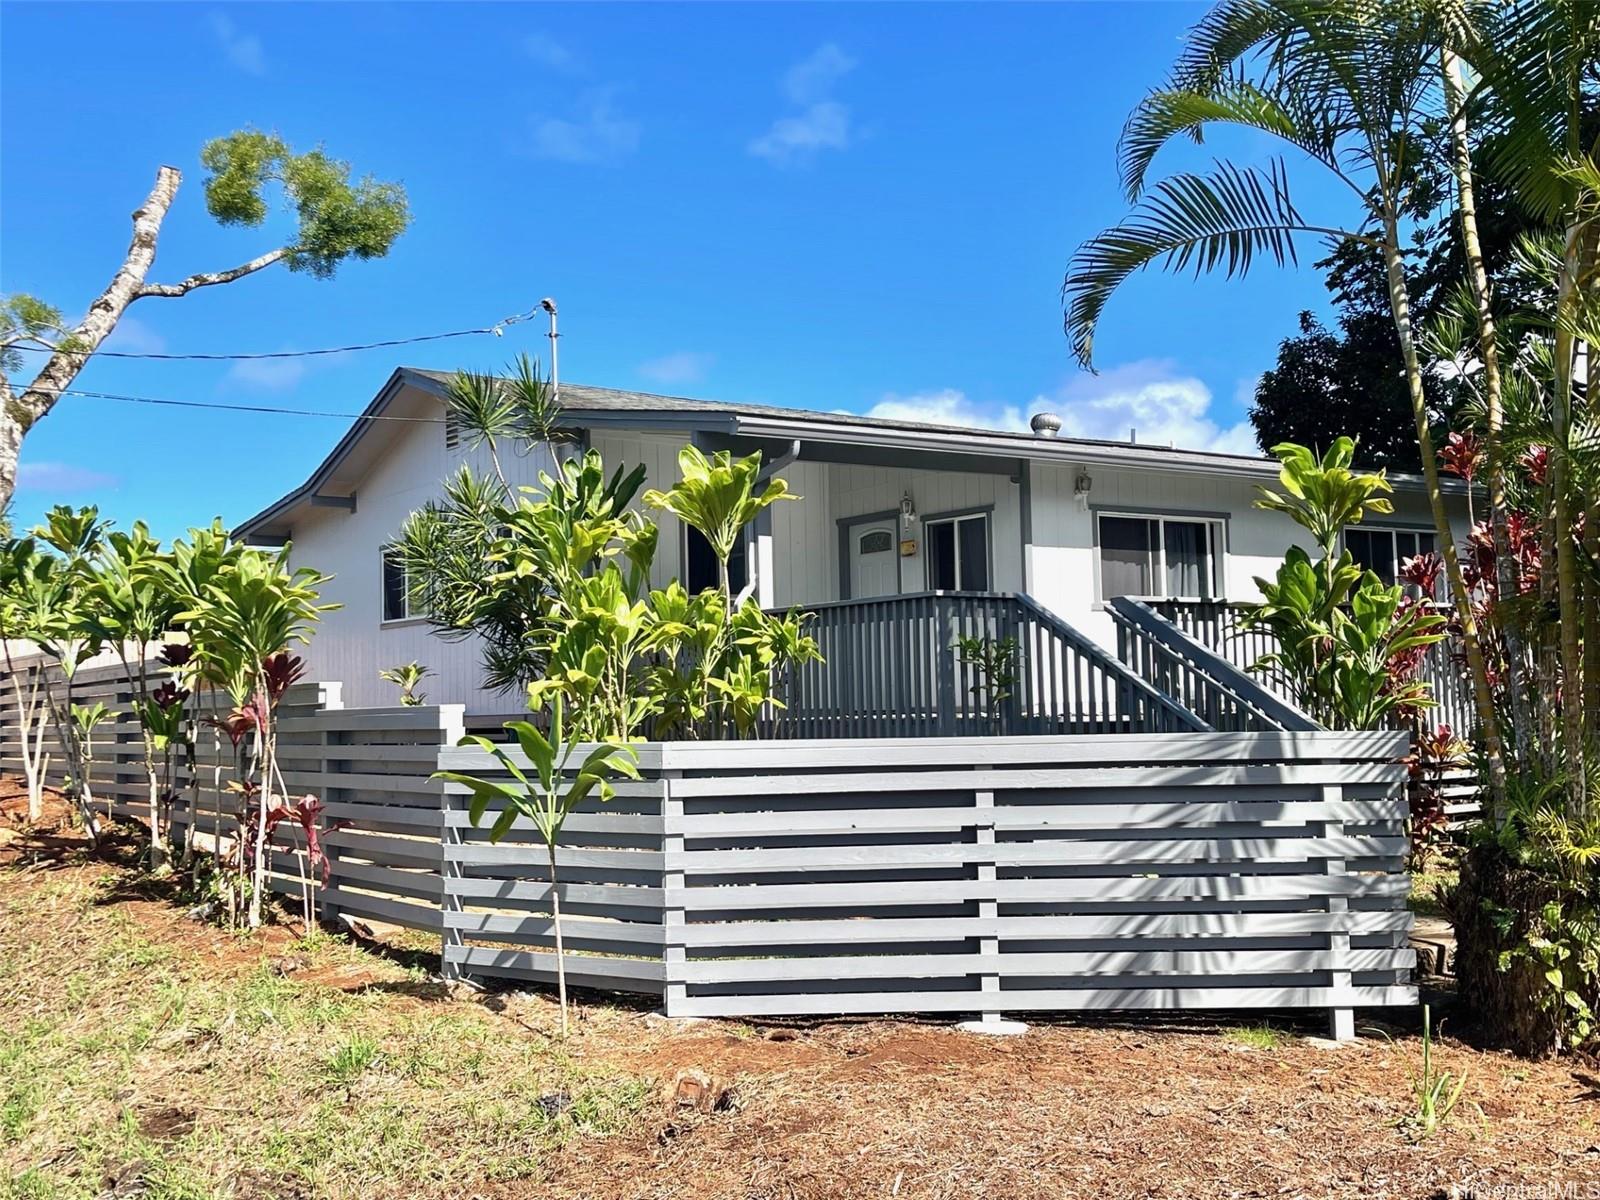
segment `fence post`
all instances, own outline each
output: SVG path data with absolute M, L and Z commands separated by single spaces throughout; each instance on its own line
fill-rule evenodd
M 977 905 L 980 923 L 988 923 L 978 939 L 979 954 L 996 959 L 999 954 L 998 922 L 997 869 L 993 849 L 995 841 L 994 791 L 980 790 L 974 793 L 976 843 L 991 850 L 988 856 L 977 864 L 977 879 L 980 885 Z M 1026 1032 L 1027 1026 L 1023 1023 L 1006 1019 L 999 1006 L 1001 973 L 997 964 L 980 971 L 979 1019 L 965 1022 L 960 1026 L 971 1032 L 1012 1035 Z
M 1348 968 L 1351 940 L 1347 924 L 1342 930 L 1328 934 L 1328 948 L 1331 959 L 1345 965 L 1330 972 L 1330 987 L 1348 989 L 1352 986 L 1352 973 Z M 1354 1015 L 1353 1008 L 1336 1006 L 1329 1009 L 1330 1035 L 1336 1041 L 1349 1041 L 1355 1038 Z M 1330 896 L 1326 897 L 1326 910 L 1331 914 L 1344 915 L 1350 909 L 1347 896 Z M 1343 788 L 1337 784 L 1322 787 L 1321 798 L 1326 803 L 1340 803 L 1344 797 Z M 1342 858 L 1330 858 L 1325 861 L 1325 872 L 1330 875 L 1343 876 L 1346 872 L 1346 861 Z M 1322 829 L 1323 837 L 1341 837 L 1345 834 L 1343 821 L 1324 822 Z
M 452 914 L 460 915 L 464 910 L 464 901 L 459 884 L 466 874 L 460 851 L 465 840 L 463 827 L 451 819 L 453 813 L 460 811 L 459 796 L 451 790 L 452 784 L 440 782 L 441 817 L 440 826 L 440 889 L 441 977 L 449 983 L 466 978 L 461 959 L 464 948 L 464 937 L 458 921 L 452 919 Z M 464 705 L 453 705 L 438 709 L 440 724 L 440 750 L 455 746 L 464 737 Z M 442 767 L 435 754 L 435 769 Z
M 681 866 L 685 842 L 682 830 L 683 800 L 674 795 L 672 781 L 681 777 L 681 771 L 662 769 L 661 776 L 663 831 L 662 919 L 663 925 L 663 1015 L 670 1017 L 680 1016 L 687 998 L 686 949 L 682 937 L 686 919 L 682 892 L 685 886 L 685 874 Z

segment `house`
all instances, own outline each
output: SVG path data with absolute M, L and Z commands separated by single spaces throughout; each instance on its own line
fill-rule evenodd
M 931 591 L 1024 594 L 1077 631 L 1114 651 L 1117 637 L 1105 600 L 1124 595 L 1200 600 L 1254 598 L 1256 576 L 1270 576 L 1301 531 L 1284 516 L 1253 508 L 1256 487 L 1276 480 L 1277 465 L 1267 458 L 1058 437 L 1059 421 L 1040 413 L 1029 435 L 563 384 L 559 393 L 568 424 L 611 465 L 643 463 L 650 487 L 670 487 L 681 445 L 762 453 L 764 466 L 804 499 L 768 509 L 731 565 L 734 588 L 750 586 L 764 607 L 813 605 Z M 238 527 L 237 534 L 260 544 L 292 540 L 295 561 L 334 575 L 323 595 L 343 606 L 327 615 L 306 655 L 313 676 L 343 681 L 346 704 L 361 706 L 392 702 L 393 688 L 377 678 L 381 668 L 418 659 L 434 671 L 425 688 L 431 700 L 466 702 L 469 713 L 505 713 L 521 700 L 481 689 L 474 645 L 440 640 L 407 604 L 403 575 L 385 550 L 411 512 L 439 493 L 442 480 L 472 456 L 445 418 L 445 374 L 400 368 L 308 481 Z M 1420 480 L 1396 478 L 1395 514 L 1348 531 L 1347 546 L 1358 559 L 1392 579 L 1401 559 L 1433 547 L 1434 533 Z M 701 539 L 660 513 L 661 535 L 654 584 L 679 576 L 693 589 L 714 582 L 714 564 Z M 514 483 L 533 484 L 551 456 L 538 452 L 504 463 Z M 1448 497 L 1463 536 L 1468 514 L 1457 488 Z

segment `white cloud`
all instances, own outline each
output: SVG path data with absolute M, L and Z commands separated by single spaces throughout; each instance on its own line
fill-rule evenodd
M 781 87 L 784 95 L 802 111 L 777 118 L 766 132 L 750 141 L 747 148 L 751 154 L 783 167 L 806 164 L 822 151 L 847 149 L 855 139 L 852 115 L 848 106 L 832 97 L 834 85 L 857 64 L 835 45 L 829 42 L 794 65 L 783 76 Z
M 781 166 L 790 166 L 810 161 L 820 150 L 845 150 L 851 143 L 851 117 L 848 107 L 836 101 L 826 101 L 811 105 L 801 116 L 780 118 L 764 134 L 749 143 L 749 152 Z
M 534 62 L 553 71 L 565 74 L 577 73 L 582 67 L 577 55 L 569 47 L 546 34 L 536 32 L 527 36 L 523 42 L 524 51 Z
M 1164 360 L 1142 360 L 1108 370 L 1097 376 L 1082 375 L 1072 379 L 1051 395 L 1038 396 L 1034 407 L 1056 412 L 1063 421 L 1063 436 L 1127 442 L 1130 429 L 1136 429 L 1138 443 L 1253 455 L 1259 454 L 1251 425 L 1244 421 L 1223 427 L 1211 414 L 1213 396 L 1207 385 L 1197 378 L 1179 373 L 1172 362 Z
M 1012 405 L 993 406 L 977 404 L 956 388 L 904 395 L 888 393 L 863 415 L 881 419 L 1017 432 L 1026 431 L 1028 427 L 1026 418 L 1019 407 Z
M 639 375 L 660 384 L 681 385 L 703 381 L 714 361 L 713 354 L 683 351 L 669 354 L 642 363 L 635 369 Z
M 638 148 L 640 125 L 618 113 L 613 105 L 611 89 L 591 89 L 578 98 L 578 110 L 574 120 L 539 113 L 530 119 L 529 151 L 536 157 L 577 164 L 614 164 Z
M 306 359 L 286 358 L 282 359 L 258 359 L 237 361 L 230 365 L 221 382 L 221 388 L 233 387 L 259 391 L 287 391 L 297 386 L 307 373 Z
M 210 24 L 225 57 L 236 68 L 249 74 L 260 76 L 266 73 L 263 47 L 259 37 L 244 32 L 237 27 L 230 17 L 220 12 L 211 15 Z
M 1212 414 L 1213 393 L 1200 379 L 1182 373 L 1166 360 L 1143 360 L 1107 370 L 1098 376 L 1076 376 L 1051 394 L 1038 394 L 1028 409 L 1001 402 L 977 402 L 956 388 L 903 395 L 890 392 L 863 414 L 874 418 L 1014 432 L 1030 432 L 1030 414 L 1047 410 L 1061 417 L 1063 437 L 1125 442 L 1134 428 L 1140 444 L 1258 455 L 1253 429 L 1246 421 L 1224 426 Z
M 57 462 L 23 462 L 18 465 L 16 487 L 18 491 L 33 491 L 59 494 L 92 491 L 116 487 L 121 483 L 118 477 L 80 466 Z
M 793 65 L 783 76 L 783 91 L 793 103 L 804 106 L 830 97 L 834 84 L 857 65 L 856 61 L 848 56 L 835 44 L 827 42 L 806 58 Z

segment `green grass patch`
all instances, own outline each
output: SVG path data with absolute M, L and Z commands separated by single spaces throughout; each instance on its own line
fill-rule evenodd
M 1230 1043 L 1252 1049 L 1269 1051 L 1278 1049 L 1283 1043 L 1283 1037 L 1278 1031 L 1267 1025 L 1260 1025 L 1231 1028 L 1225 1031 L 1223 1037 Z
M 94 902 L 103 891 L 86 872 L 44 881 L 0 877 L 0 1092 L 0 1200 L 89 1199 L 101 1193 L 104 1179 L 142 1160 L 146 1200 L 194 1200 L 280 1193 L 334 1197 L 470 1195 L 486 1181 L 538 1177 L 552 1151 L 573 1141 L 616 1134 L 635 1123 L 654 1091 L 650 1079 L 602 1070 L 470 999 L 433 999 L 412 994 L 424 973 L 370 954 L 338 937 L 317 934 L 294 945 L 308 965 L 285 976 L 272 969 L 272 939 L 238 942 L 219 932 L 165 946 L 122 907 Z M 350 992 L 304 977 L 363 981 Z

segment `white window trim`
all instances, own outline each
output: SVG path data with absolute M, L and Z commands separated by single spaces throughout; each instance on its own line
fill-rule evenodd
M 1218 516 L 1170 511 L 1159 512 L 1109 509 L 1095 509 L 1093 515 L 1093 548 L 1096 603 L 1103 605 L 1107 599 L 1104 592 L 1102 553 L 1101 520 L 1106 517 L 1157 522 L 1159 527 L 1155 541 L 1155 559 L 1152 575 L 1152 587 L 1151 598 L 1206 601 L 1223 600 L 1226 596 L 1226 564 L 1228 555 L 1227 518 Z M 1172 596 L 1165 592 L 1166 566 L 1164 524 L 1168 522 L 1206 525 L 1210 530 L 1213 565 L 1212 597 Z
M 984 525 L 986 568 L 989 579 L 988 591 L 994 591 L 993 534 L 992 513 L 987 509 L 977 512 L 968 512 L 923 519 L 923 538 L 927 543 L 931 527 L 942 525 L 954 526 L 967 521 L 982 521 Z M 958 530 L 952 542 L 955 557 L 956 581 L 954 591 L 972 590 L 964 587 L 962 579 L 963 571 Z M 938 590 L 929 576 L 932 569 L 931 547 L 926 556 L 926 564 L 924 570 L 924 584 L 928 591 Z
M 1364 534 L 1383 534 L 1389 538 L 1391 562 L 1396 582 L 1403 582 L 1400 576 L 1402 561 L 1395 544 L 1395 534 L 1424 535 L 1433 541 L 1433 552 L 1438 552 L 1438 536 L 1436 528 L 1430 525 L 1373 525 L 1355 524 L 1346 526 L 1341 530 L 1339 547 L 1341 552 L 1348 550 L 1347 535 L 1352 531 Z M 1405 585 L 1411 591 L 1410 585 Z
M 389 544 L 380 548 L 379 601 L 379 625 L 385 627 L 393 627 L 425 621 L 425 614 L 413 613 L 410 608 L 409 582 L 402 563 L 400 569 L 406 585 L 403 590 L 405 614 L 399 617 L 387 617 L 387 595 L 386 576 L 390 559 L 398 548 Z

